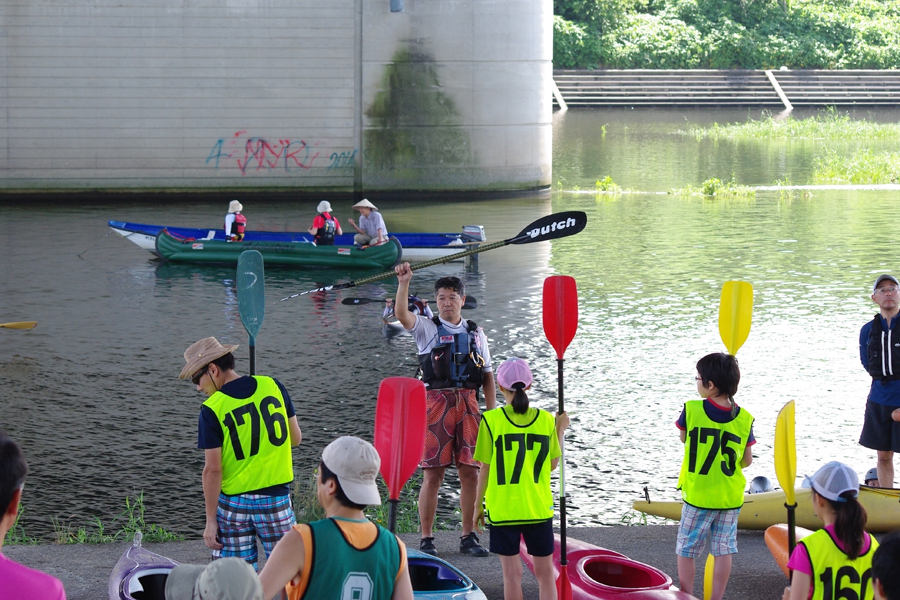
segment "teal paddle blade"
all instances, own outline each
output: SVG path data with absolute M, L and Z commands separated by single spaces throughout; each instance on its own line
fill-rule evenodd
M 250 338 L 250 345 L 255 347 L 255 339 L 264 319 L 265 307 L 264 265 L 261 253 L 255 250 L 247 250 L 240 254 L 238 261 L 236 278 L 237 286 L 238 306 L 241 320 Z

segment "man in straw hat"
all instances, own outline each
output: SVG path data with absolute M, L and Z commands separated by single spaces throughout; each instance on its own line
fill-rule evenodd
M 230 201 L 227 215 L 225 218 L 225 233 L 226 241 L 230 242 L 243 240 L 247 221 L 245 216 L 241 214 L 243 208 L 241 203 L 237 199 Z
M 334 239 L 335 235 L 342 235 L 342 230 L 339 221 L 332 214 L 332 207 L 328 201 L 323 200 L 318 204 L 317 209 L 318 214 L 314 219 L 312 226 L 307 230 L 314 238 L 315 245 L 334 245 Z
M 260 575 L 265 599 L 271 598 L 287 587 L 287 599 L 292 600 L 303 598 L 372 598 L 400 600 L 412 600 L 414 596 L 408 569 L 405 546 L 396 536 L 367 519 L 364 511 L 368 505 L 381 505 L 381 498 L 376 483 L 381 459 L 373 445 L 357 437 L 345 436 L 332 441 L 322 453 L 317 476 L 317 499 L 325 511 L 326 518 L 308 524 L 294 526 L 278 543 Z
M 199 422 L 198 447 L 205 450 L 205 464 L 202 476 L 206 511 L 205 544 L 213 550 L 212 558 L 239 557 L 257 568 L 256 539 L 258 535 L 268 557 L 277 540 L 296 523 L 290 498 L 290 485 L 293 480 L 291 447 L 300 444 L 301 433 L 290 397 L 280 381 L 264 376 L 240 376 L 234 371 L 235 361 L 233 353 L 237 345 L 222 345 L 212 336 L 192 344 L 184 353 L 186 363 L 178 379 L 189 379 L 208 397 L 201 407 Z
M 263 600 L 262 587 L 258 577 L 252 567 L 237 557 L 231 557 L 215 561 L 207 565 L 180 565 L 171 570 L 166 579 L 165 592 L 165 600 Z
M 382 215 L 378 212 L 378 208 L 366 199 L 364 199 L 351 207 L 361 213 L 358 226 L 351 217 L 348 221 L 358 233 L 354 237 L 354 244 L 362 246 L 371 244 L 375 245 L 384 243 L 387 239 L 388 235 Z

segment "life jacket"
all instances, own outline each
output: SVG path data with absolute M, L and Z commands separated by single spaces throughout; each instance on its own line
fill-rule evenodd
M 247 221 L 246 217 L 239 213 L 235 213 L 235 231 L 232 233 L 236 233 L 241 240 L 244 235 Z
M 336 228 L 335 222 L 329 213 L 325 212 L 320 214 L 324 219 L 324 226 L 319 228 L 318 229 L 314 237 L 317 245 L 333 245 L 335 236 Z
M 867 345 L 867 370 L 872 377 L 877 380 L 900 380 L 900 333 L 897 340 L 892 339 L 893 329 L 884 330 L 881 315 L 876 314 L 872 322 Z
M 863 534 L 869 537 L 870 547 L 866 553 L 852 560 L 838 547 L 830 532 L 824 528 L 798 542 L 806 548 L 812 569 L 813 600 L 831 600 L 835 598 L 866 600 L 873 600 L 872 573 L 872 557 L 878 546 L 877 541 L 868 533 Z
M 423 382 L 431 389 L 459 388 L 476 389 L 482 386 L 484 360 L 476 344 L 477 324 L 467 319 L 467 332 L 459 334 L 452 334 L 443 325 L 439 317 L 435 316 L 432 320 L 437 327 L 438 344 L 429 352 L 418 355 Z

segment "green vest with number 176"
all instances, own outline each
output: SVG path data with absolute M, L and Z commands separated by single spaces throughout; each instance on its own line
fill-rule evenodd
M 685 452 L 678 484 L 685 502 L 698 508 L 707 509 L 736 509 L 742 506 L 746 480 L 741 465 L 753 422 L 753 417 L 744 409 L 739 409 L 737 415 L 727 423 L 715 422 L 708 417 L 704 408 L 704 400 L 695 400 L 685 403 L 686 436 Z
M 222 463 L 222 492 L 229 495 L 235 495 L 292 482 L 293 476 L 291 448 L 287 414 L 283 397 L 278 386 L 272 378 L 263 376 L 253 376 L 257 383 L 256 392 L 249 399 L 236 399 L 218 391 L 203 403 L 214 412 L 223 430 Z

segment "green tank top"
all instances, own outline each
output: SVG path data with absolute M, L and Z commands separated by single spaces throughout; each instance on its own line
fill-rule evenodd
M 704 400 L 696 400 L 685 403 L 686 432 L 685 451 L 678 483 L 684 502 L 703 509 L 736 509 L 742 506 L 746 481 L 741 464 L 753 422 L 753 416 L 743 408 L 739 409 L 737 416 L 728 423 L 718 423 L 708 417 L 704 409 Z
M 486 427 L 493 449 L 491 456 L 489 482 L 485 495 L 487 520 L 494 525 L 516 525 L 542 522 L 553 517 L 554 505 L 550 482 L 551 460 L 561 455 L 553 415 L 546 411 L 530 408 L 525 415 L 515 415 L 510 404 L 504 407 L 487 411 L 482 416 L 481 426 Z
M 393 594 L 396 578 L 401 570 L 401 551 L 396 538 L 386 529 L 378 526 L 378 534 L 375 540 L 369 547 L 359 549 L 348 543 L 333 517 L 310 523 L 313 545 L 313 556 L 309 583 L 301 599 L 320 600 L 389 600 Z
M 810 559 L 813 573 L 812 578 L 813 591 L 812 600 L 835 600 L 839 599 L 872 600 L 874 596 L 872 584 L 872 557 L 879 544 L 873 537 L 866 533 L 870 540 L 870 547 L 866 553 L 852 560 L 842 551 L 827 530 L 822 529 L 797 542 L 805 546 Z
M 236 399 L 217 391 L 203 403 L 215 413 L 224 433 L 222 452 L 222 492 L 229 495 L 241 494 L 268 487 L 293 482 L 293 474 L 291 448 L 287 414 L 283 397 L 275 381 L 271 377 L 253 376 L 257 383 L 257 389 L 253 396 L 247 399 Z

